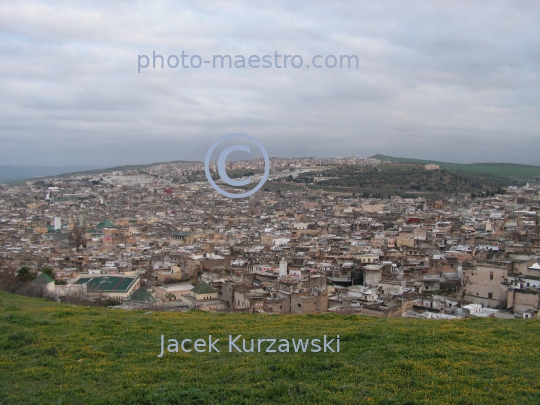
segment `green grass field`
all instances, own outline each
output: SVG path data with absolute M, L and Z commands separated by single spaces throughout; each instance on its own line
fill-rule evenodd
M 540 322 L 536 320 L 469 319 L 456 321 L 369 318 L 360 316 L 339 316 L 328 314 L 304 316 L 279 316 L 125 311 L 70 305 L 0 293 L 0 404 L 327 404 L 540 404 L 540 353 L 538 346 L 540 335 Z M 217 338 L 239 333 L 248 338 L 304 338 L 339 334 L 341 338 L 341 353 L 175 353 L 158 358 L 161 333 L 168 338 L 203 338 L 210 334 Z

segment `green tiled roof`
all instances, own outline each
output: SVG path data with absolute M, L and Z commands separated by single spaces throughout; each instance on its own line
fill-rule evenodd
M 116 228 L 116 227 L 113 223 L 106 219 L 106 220 L 103 221 L 99 223 L 96 227 L 97 228 Z
M 213 287 L 208 284 L 204 282 L 201 282 L 192 289 L 191 291 L 196 294 L 208 294 L 217 293 L 217 292 Z
M 138 276 L 134 277 L 110 276 L 98 276 L 94 277 L 89 277 L 81 278 L 74 283 L 77 284 L 85 284 L 87 287 L 87 291 L 92 292 L 124 292 L 128 291 L 130 287 L 138 278 Z
M 34 279 L 33 282 L 39 284 L 48 284 L 55 281 L 54 280 L 46 274 L 44 273 L 42 273 Z
M 147 288 L 142 287 L 138 289 L 126 300 L 132 302 L 148 303 L 151 303 L 156 301 L 156 299 L 149 293 Z

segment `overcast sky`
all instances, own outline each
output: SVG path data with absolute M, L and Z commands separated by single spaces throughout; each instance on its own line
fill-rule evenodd
M 379 153 L 397 156 L 459 162 L 514 162 L 540 165 L 540 1 L 293 1 L 91 1 L 0 1 L 0 165 L 115 165 L 177 160 L 202 160 L 213 141 L 229 132 L 242 132 L 257 138 L 272 156 L 368 156 Z M 162 55 L 197 54 L 210 61 L 213 54 L 250 55 L 280 54 L 301 55 L 306 65 L 314 55 L 358 55 L 360 68 L 214 69 L 206 64 L 198 68 L 147 68 L 138 73 L 138 55 L 155 52 Z

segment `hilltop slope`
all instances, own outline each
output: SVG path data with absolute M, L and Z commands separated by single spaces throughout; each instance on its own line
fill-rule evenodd
M 0 165 L 0 183 L 6 183 L 23 181 L 27 179 L 49 176 L 56 176 L 68 172 L 95 170 L 97 170 L 101 167 L 97 166 L 84 165 L 78 166 L 60 166 L 56 167 L 42 166 L 12 166 Z
M 540 386 L 538 378 L 540 322 L 536 320 L 471 319 L 452 321 L 374 318 L 325 314 L 308 316 L 279 316 L 222 314 L 125 311 L 68 305 L 0 293 L 0 404 L 76 403 L 93 404 L 302 404 L 330 403 L 441 404 L 447 403 L 472 404 L 536 404 L 540 402 Z M 241 334 L 246 338 L 285 338 L 292 339 L 341 335 L 341 353 L 228 353 L 175 353 L 158 358 L 161 334 L 167 339 L 227 338 L 229 334 Z
M 521 179 L 525 177 L 540 178 L 540 166 L 526 165 L 510 163 L 482 163 L 462 164 L 436 161 L 432 160 L 413 159 L 407 158 L 395 157 L 378 154 L 370 157 L 384 161 L 390 161 L 408 163 L 431 164 L 438 164 L 442 169 L 453 170 L 457 170 L 494 175 L 509 177 L 517 177 Z

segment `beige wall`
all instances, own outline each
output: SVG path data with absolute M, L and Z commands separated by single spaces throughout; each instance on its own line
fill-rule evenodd
M 261 245 L 271 245 L 276 237 L 277 236 L 271 235 L 261 235 L 261 242 L 260 240 Z
M 369 212 L 371 213 L 381 211 L 384 209 L 385 205 L 386 204 L 372 204 L 374 205 L 366 204 L 361 204 L 362 210 L 365 212 Z
M 267 301 L 267 305 L 270 312 L 278 314 L 288 314 L 292 311 L 291 310 L 290 300 L 284 298 L 284 299 L 271 300 Z
M 235 290 L 234 293 L 233 309 L 245 309 L 250 308 L 250 301 L 246 293 L 241 291 Z
M 203 271 L 203 269 L 211 269 L 215 267 L 221 267 L 226 266 L 225 259 L 197 259 L 187 258 L 187 271 L 188 269 L 187 276 L 189 277 L 196 273 L 198 270 Z
M 194 294 L 193 292 L 192 295 L 196 300 L 202 300 L 217 299 L 218 295 L 217 293 L 196 294 Z
M 522 313 L 528 310 L 538 311 L 540 304 L 540 293 L 530 290 L 510 289 L 508 292 L 508 308 L 512 308 L 514 312 Z
M 396 243 L 398 247 L 402 246 L 413 247 L 415 246 L 415 242 L 414 238 L 404 237 L 397 237 L 396 239 Z
M 508 290 L 506 286 L 501 283 L 507 279 L 508 271 L 506 267 L 494 267 L 483 265 L 479 265 L 474 269 L 469 269 L 463 270 L 463 279 L 464 299 L 476 303 L 480 303 L 491 308 L 495 308 L 503 304 L 506 308 L 507 294 Z M 490 299 L 490 293 L 492 294 Z
M 175 294 L 176 300 L 180 300 L 180 298 L 184 295 L 191 295 L 191 293 L 190 289 L 168 290 L 164 287 L 158 286 L 154 286 L 155 292 L 155 298 L 160 299 L 166 301 L 168 300 L 165 296 L 169 293 Z
M 312 296 L 302 295 L 291 295 L 291 314 L 305 314 L 319 312 L 328 310 L 328 290 L 326 289 L 319 292 Z

